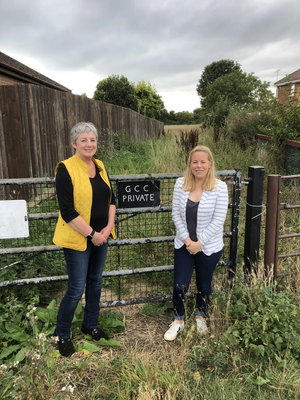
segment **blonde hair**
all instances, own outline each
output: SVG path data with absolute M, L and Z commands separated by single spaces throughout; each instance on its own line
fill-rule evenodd
M 184 177 L 183 185 L 181 189 L 187 191 L 193 191 L 195 188 L 195 178 L 192 172 L 191 167 L 191 161 L 193 156 L 195 152 L 203 152 L 207 154 L 208 159 L 210 163 L 210 167 L 208 170 L 203 186 L 203 190 L 209 191 L 214 189 L 216 183 L 215 172 L 214 160 L 211 152 L 209 148 L 205 146 L 197 146 L 192 149 L 190 153 L 188 158 L 186 171 Z

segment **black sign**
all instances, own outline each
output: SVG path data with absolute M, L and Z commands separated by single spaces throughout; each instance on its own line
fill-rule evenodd
M 150 207 L 159 206 L 160 202 L 160 181 L 129 181 L 125 182 L 117 182 L 118 196 L 118 208 L 129 208 L 146 207 Z

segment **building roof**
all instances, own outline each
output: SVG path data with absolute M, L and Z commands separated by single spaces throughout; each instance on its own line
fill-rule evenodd
M 15 79 L 24 83 L 38 84 L 52 88 L 58 90 L 66 92 L 71 92 L 71 90 L 43 75 L 1 52 L 0 53 L 0 73 Z
M 300 69 L 299 69 L 294 72 L 290 74 L 278 81 L 274 83 L 274 86 L 281 86 L 285 85 L 289 83 L 293 83 L 300 82 Z

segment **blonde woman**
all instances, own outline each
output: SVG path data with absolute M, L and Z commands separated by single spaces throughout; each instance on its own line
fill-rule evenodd
M 221 257 L 223 246 L 223 227 L 226 217 L 228 206 L 228 191 L 225 183 L 215 178 L 215 170 L 213 157 L 210 149 L 204 146 L 197 146 L 190 152 L 185 176 L 177 179 L 174 189 L 172 211 L 172 217 L 176 230 L 174 245 L 174 282 L 173 293 L 174 321 L 164 335 L 165 340 L 172 341 L 184 327 L 185 309 L 184 305 L 185 295 L 188 290 L 194 267 L 196 272 L 197 295 L 196 300 L 196 319 L 197 329 L 200 334 L 206 334 L 208 329 L 205 319 L 210 297 L 212 291 L 211 286 L 212 278 L 215 268 Z

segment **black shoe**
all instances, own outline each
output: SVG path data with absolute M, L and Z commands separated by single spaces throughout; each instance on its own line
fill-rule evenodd
M 86 334 L 90 334 L 94 340 L 98 341 L 99 340 L 102 338 L 103 338 L 106 340 L 108 340 L 109 339 L 107 335 L 99 328 L 98 327 L 93 329 L 88 328 L 82 324 L 81 331 Z
M 59 338 L 58 343 L 57 341 L 59 351 L 62 356 L 67 357 L 71 356 L 75 351 L 74 348 L 73 344 L 70 338 L 64 339 Z

